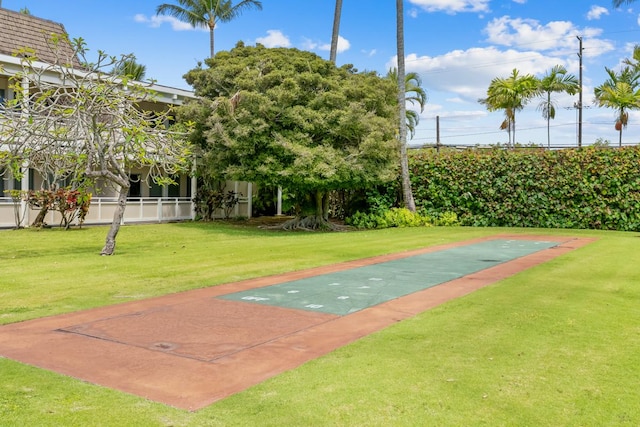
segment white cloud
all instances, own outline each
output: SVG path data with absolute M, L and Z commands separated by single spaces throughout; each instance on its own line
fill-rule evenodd
M 520 4 L 524 4 L 528 1 L 526 0 L 513 0 L 515 4 L 516 3 Z
M 587 20 L 596 20 L 600 19 L 602 15 L 608 15 L 609 13 L 608 9 L 605 8 L 600 6 L 595 5 L 594 4 L 589 11 L 586 16 Z
M 478 99 L 486 96 L 486 91 L 492 79 L 496 77 L 508 77 L 513 69 L 517 68 L 521 74 L 527 74 L 541 75 L 558 63 L 569 67 L 568 63 L 560 58 L 544 55 L 540 52 L 530 51 L 519 51 L 512 49 L 502 51 L 495 47 L 486 48 L 472 48 L 465 50 L 457 50 L 434 57 L 411 54 L 406 57 L 406 65 L 407 71 L 414 71 L 421 75 L 424 87 L 431 91 L 445 92 L 451 94 L 469 103 L 476 104 Z M 397 66 L 394 58 L 387 64 L 387 68 Z
M 580 35 L 579 31 L 570 21 L 553 21 L 544 25 L 535 19 L 512 18 L 508 16 L 504 16 L 499 18 L 496 18 L 489 23 L 484 30 L 487 35 L 487 42 L 511 47 L 524 46 L 529 49 L 543 51 L 557 49 L 567 43 L 568 39 L 573 46 L 575 40 L 571 40 L 571 36 Z
M 303 40 L 301 46 L 303 50 L 313 51 L 314 50 L 318 48 L 319 44 L 319 43 L 307 38 L 303 38 Z
M 268 48 L 279 47 L 290 47 L 291 45 L 289 38 L 282 33 L 281 31 L 277 30 L 267 30 L 267 36 L 257 38 L 255 42 L 261 44 Z
M 428 12 L 436 12 L 440 11 L 452 14 L 463 12 L 489 12 L 489 4 L 490 0 L 409 0 L 411 4 L 413 4 L 423 9 Z
M 140 23 L 148 24 L 150 27 L 155 28 L 160 27 L 164 23 L 169 23 L 172 29 L 176 31 L 204 30 L 208 31 L 208 29 L 202 28 L 193 28 L 190 24 L 180 21 L 174 17 L 170 16 L 156 15 L 149 17 L 142 14 L 136 14 L 134 17 L 134 21 Z
M 350 49 L 351 45 L 349 41 L 341 36 L 338 36 L 337 51 L 337 53 L 342 53 Z M 332 45 L 328 44 L 315 44 L 314 46 L 321 50 L 328 51 L 330 51 Z
M 543 25 L 538 20 L 517 18 L 513 19 L 507 16 L 492 20 L 483 31 L 487 34 L 487 42 L 515 48 L 519 47 L 535 51 L 544 51 L 554 55 L 566 55 L 571 52 L 577 52 L 578 46 L 577 36 L 583 36 L 585 49 L 584 53 L 585 57 L 595 57 L 614 49 L 614 45 L 609 40 L 597 38 L 602 34 L 602 30 L 597 28 L 579 28 L 569 21 L 552 21 Z

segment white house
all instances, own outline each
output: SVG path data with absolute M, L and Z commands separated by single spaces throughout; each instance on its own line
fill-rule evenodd
M 20 59 L 13 55 L 20 49 L 27 48 L 35 50 L 39 61 L 52 63 L 54 59 L 46 43 L 46 37 L 55 34 L 67 34 L 62 24 L 5 9 L 0 7 L 0 110 L 14 95 L 10 83 L 10 77 L 21 71 Z M 186 220 L 194 218 L 193 198 L 196 188 L 196 179 L 186 175 L 177 177 L 177 185 L 163 187 L 138 179 L 145 172 L 133 170 L 131 174 L 131 186 L 124 219 L 124 223 Z M 21 226 L 27 226 L 38 213 L 29 209 L 24 201 L 14 201 L 6 191 L 15 190 L 40 189 L 44 181 L 43 177 L 27 165 L 23 171 L 23 177 L 20 181 L 13 178 L 9 170 L 0 169 L 0 228 L 15 227 L 18 220 Z M 116 203 L 114 190 L 96 188 L 93 193 L 92 202 L 84 224 L 111 223 Z M 170 105 L 180 105 L 187 100 L 196 98 L 191 91 L 154 84 L 151 88 L 156 92 L 155 102 L 140 105 L 143 109 L 151 111 L 164 108 Z M 228 182 L 227 189 L 242 194 L 240 201 L 231 216 L 251 217 L 252 184 L 242 182 Z M 57 224 L 60 220 L 57 213 L 49 213 L 46 222 L 53 225 Z M 0 135 L 0 151 L 4 148 Z

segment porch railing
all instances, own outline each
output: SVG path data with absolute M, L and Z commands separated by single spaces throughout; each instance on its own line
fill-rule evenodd
M 123 223 L 162 222 L 192 219 L 192 206 L 191 199 L 186 197 L 166 198 L 132 198 L 127 201 Z M 93 197 L 84 224 L 90 225 L 111 223 L 114 213 L 117 208 L 117 198 L 103 197 Z M 16 227 L 14 205 L 11 198 L 0 198 L 0 228 L 11 228 Z M 30 224 L 37 214 L 37 210 L 30 210 L 23 203 L 20 214 L 24 217 L 23 224 Z M 58 212 L 53 211 L 47 214 L 45 221 L 48 225 L 56 226 L 60 224 L 61 218 Z M 77 226 L 77 219 L 72 223 Z

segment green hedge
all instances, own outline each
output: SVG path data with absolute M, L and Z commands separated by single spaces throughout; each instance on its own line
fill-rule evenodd
M 455 212 L 461 225 L 600 229 L 640 231 L 640 147 L 628 147 L 619 149 L 591 147 L 587 148 L 555 151 L 529 148 L 513 150 L 493 149 L 475 149 L 440 152 L 422 150 L 412 152 L 410 158 L 413 192 L 418 207 L 432 213 Z

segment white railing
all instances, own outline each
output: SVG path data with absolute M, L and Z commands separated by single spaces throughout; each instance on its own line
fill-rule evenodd
M 151 197 L 147 198 L 132 198 L 128 199 L 122 224 L 180 221 L 193 219 L 192 203 L 190 197 L 168 197 L 162 198 Z M 117 206 L 117 198 L 107 197 L 93 197 L 84 224 L 88 225 L 109 224 L 113 220 L 113 216 Z M 0 197 L 0 228 L 16 228 L 14 204 L 9 197 Z M 250 217 L 251 203 L 250 197 L 240 197 L 239 201 L 230 214 L 233 217 Z M 20 214 L 23 218 L 23 225 L 29 225 L 36 217 L 38 211 L 28 209 L 25 203 L 21 203 Z M 47 214 L 45 221 L 48 225 L 58 226 L 62 220 L 59 212 L 53 211 Z M 216 217 L 222 217 L 222 212 L 217 210 Z M 77 226 L 77 220 L 72 223 Z
M 192 206 L 191 199 L 187 197 L 178 197 L 168 198 L 132 198 L 127 201 L 123 223 L 161 222 L 187 220 L 192 219 Z M 108 224 L 113 220 L 113 216 L 118 204 L 116 198 L 102 197 L 93 197 L 84 223 L 88 225 L 97 224 Z M 16 227 L 14 204 L 10 198 L 0 198 L 0 228 L 12 228 Z M 21 215 L 25 217 L 22 224 L 29 224 L 37 216 L 37 211 L 26 208 L 23 203 Z M 61 217 L 58 212 L 52 211 L 47 214 L 45 221 L 48 225 L 56 226 L 60 224 Z M 77 221 L 72 222 L 75 226 Z

